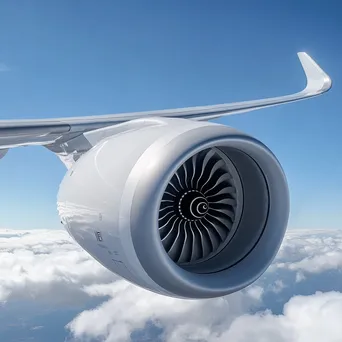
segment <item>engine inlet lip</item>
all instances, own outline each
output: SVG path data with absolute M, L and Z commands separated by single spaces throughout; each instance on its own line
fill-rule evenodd
M 163 290 L 180 298 L 208 298 L 222 296 L 239 290 L 255 281 L 264 271 L 276 255 L 286 230 L 289 213 L 289 195 L 287 183 L 283 170 L 279 162 L 272 152 L 262 143 L 256 139 L 227 126 L 211 124 L 206 127 L 202 127 L 160 140 L 150 147 L 135 166 L 128 179 L 122 199 L 123 203 L 132 203 L 129 207 L 122 206 L 120 213 L 120 224 L 123 231 L 130 231 L 136 255 L 149 278 Z M 199 274 L 190 272 L 176 264 L 169 258 L 161 242 L 158 230 L 159 205 L 168 181 L 181 164 L 186 161 L 189 156 L 202 150 L 214 146 L 225 146 L 243 152 L 255 160 L 264 173 L 267 184 L 278 184 L 270 189 L 270 199 L 271 205 L 269 217 L 263 232 L 263 236 L 258 245 L 238 264 L 233 267 L 226 268 L 213 274 Z M 162 155 L 157 168 L 151 162 L 158 153 Z M 141 177 L 141 171 L 144 167 L 148 171 L 149 177 Z M 142 226 L 148 227 L 145 231 L 131 228 Z M 241 274 L 244 274 L 245 283 L 241 283 Z M 168 153 L 164 153 L 167 147 Z M 268 248 L 271 244 L 274 248 Z M 150 257 L 153 250 L 153 258 Z

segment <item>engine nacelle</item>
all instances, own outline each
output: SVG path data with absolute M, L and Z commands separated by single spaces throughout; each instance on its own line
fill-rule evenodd
M 131 128 L 103 140 L 81 157 L 67 173 L 60 186 L 58 197 L 58 209 L 61 218 L 71 236 L 87 251 L 105 267 L 131 282 L 146 289 L 169 296 L 184 298 L 208 298 L 222 296 L 240 290 L 255 281 L 268 267 L 277 253 L 285 233 L 289 212 L 289 197 L 287 183 L 280 164 L 267 147 L 257 140 L 230 127 L 218 124 L 180 119 L 157 119 L 135 120 L 127 124 Z

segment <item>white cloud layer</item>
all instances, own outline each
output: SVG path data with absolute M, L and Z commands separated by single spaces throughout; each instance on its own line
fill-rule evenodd
M 84 311 L 70 323 L 68 327 L 78 337 L 86 337 L 99 338 L 106 341 L 128 341 L 132 330 L 143 329 L 150 320 L 164 329 L 165 340 L 174 341 L 197 340 L 201 341 L 215 338 L 222 334 L 235 318 L 245 313 L 260 302 L 262 292 L 261 288 L 251 288 L 250 291 L 239 292 L 228 297 L 202 301 L 184 300 L 169 298 L 154 294 L 122 281 L 118 281 L 114 284 L 105 286 L 101 288 L 91 287 L 85 290 L 91 295 L 109 294 L 112 298 L 94 310 Z
M 281 249 L 272 266 L 256 283 L 244 290 L 227 297 L 209 300 L 195 301 L 169 298 L 146 291 L 117 278 L 101 266 L 77 246 L 64 231 L 37 231 L 24 232 L 10 231 L 0 231 L 0 301 L 5 302 L 4 308 L 10 303 L 23 300 L 55 307 L 77 306 L 80 302 L 93 299 L 100 303 L 87 310 L 83 310 L 70 321 L 66 328 L 66 333 L 70 332 L 69 341 L 103 341 L 107 342 L 137 340 L 219 342 L 231 341 L 236 342 L 264 341 L 277 342 L 334 342 L 341 341 L 342 331 L 342 276 L 340 271 L 342 264 L 342 231 L 291 231 L 287 234 Z
M 324 271 L 340 269 L 342 266 L 342 234 L 337 234 L 333 231 L 329 232 L 325 231 L 319 231 L 314 233 L 309 231 L 304 231 L 300 232 L 289 232 L 285 237 L 282 248 L 279 253 L 273 267 L 284 268 L 295 271 L 299 271 L 305 273 L 320 273 Z
M 8 231 L 0 231 L 0 301 L 19 300 L 52 301 L 58 304 L 63 305 L 85 300 L 87 296 L 82 287 L 96 282 L 103 283 L 113 281 L 116 277 L 100 265 L 73 242 L 66 232 L 58 230 L 34 230 L 26 232 Z

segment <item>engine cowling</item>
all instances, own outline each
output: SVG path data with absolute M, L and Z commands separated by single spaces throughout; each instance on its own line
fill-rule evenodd
M 153 119 L 149 120 L 135 120 L 129 123 L 125 131 L 104 139 L 81 157 L 67 173 L 60 186 L 58 197 L 58 209 L 61 218 L 71 236 L 87 251 L 105 267 L 131 282 L 146 289 L 169 296 L 184 298 L 208 298 L 222 296 L 240 290 L 255 281 L 268 267 L 277 253 L 285 233 L 289 212 L 289 195 L 285 176 L 278 161 L 268 148 L 257 140 L 230 127 L 213 123 L 176 119 Z

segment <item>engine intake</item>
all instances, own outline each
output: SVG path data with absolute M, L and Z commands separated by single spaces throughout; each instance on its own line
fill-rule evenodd
M 241 183 L 237 170 L 225 154 L 217 148 L 209 148 L 194 155 L 182 164 L 175 173 L 169 182 L 164 192 L 159 209 L 159 232 L 164 248 L 172 260 L 181 266 L 197 264 L 211 258 L 219 253 L 231 239 L 239 223 L 242 209 L 243 197 Z

